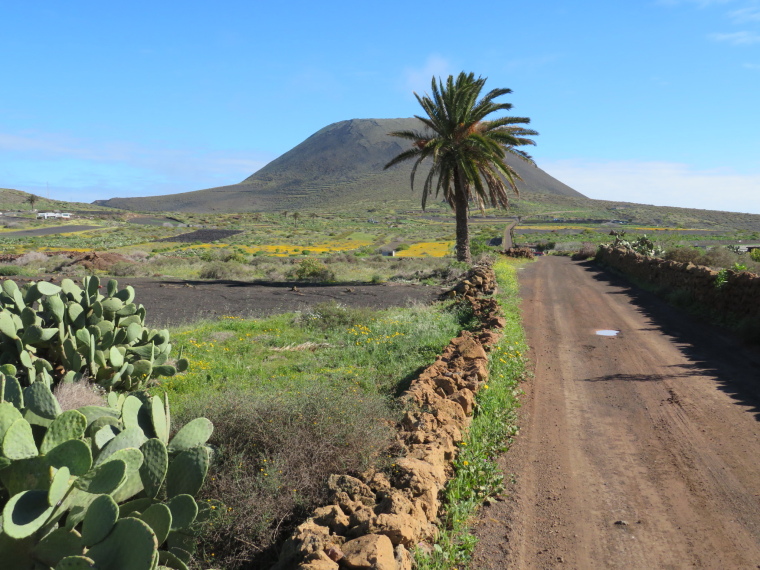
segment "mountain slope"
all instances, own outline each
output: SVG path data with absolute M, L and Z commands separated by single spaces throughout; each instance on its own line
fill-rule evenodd
M 411 193 L 409 178 L 412 163 L 403 164 L 386 171 L 382 168 L 390 159 L 409 147 L 408 141 L 388 136 L 391 131 L 421 128 L 418 119 L 356 119 L 330 124 L 238 184 L 178 194 L 140 198 L 115 198 L 95 203 L 118 208 L 153 211 L 236 212 L 324 208 L 358 202 L 409 200 L 419 203 L 421 189 Z M 541 170 L 517 158 L 509 157 L 508 161 L 525 181 L 517 183 L 522 192 L 578 197 L 583 195 Z M 421 175 L 417 181 L 420 186 L 423 180 Z

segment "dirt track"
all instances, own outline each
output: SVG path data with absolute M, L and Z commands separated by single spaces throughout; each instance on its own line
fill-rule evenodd
M 539 260 L 520 273 L 524 317 L 536 376 L 525 383 L 518 440 L 503 461 L 508 481 L 514 473 L 507 499 L 484 509 L 476 530 L 481 540 L 476 553 L 474 568 L 636 568 L 760 568 L 760 358 L 710 327 L 678 314 L 656 298 L 588 264 L 552 257 Z M 620 329 L 618 337 L 596 336 L 596 329 Z

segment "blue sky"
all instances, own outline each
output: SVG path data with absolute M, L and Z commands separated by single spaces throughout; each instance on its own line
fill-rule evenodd
M 465 70 L 488 77 L 487 87 L 510 87 L 514 115 L 529 116 L 540 135 L 532 152 L 540 167 L 592 198 L 760 213 L 760 0 L 534 1 L 483 0 L 475 12 L 465 2 L 303 2 L 199 1 L 126 3 L 40 0 L 36 2 L 3 2 L 0 12 L 0 185 L 67 200 L 90 201 L 102 198 L 164 194 L 238 182 L 324 126 L 343 119 L 405 117 L 421 112 L 411 93 L 428 91 L 431 78 Z

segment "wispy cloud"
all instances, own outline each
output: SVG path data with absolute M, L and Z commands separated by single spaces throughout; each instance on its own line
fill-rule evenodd
M 709 35 L 709 38 L 718 42 L 726 42 L 735 45 L 751 45 L 756 43 L 760 43 L 760 33 L 744 30 L 746 31 L 740 31 L 729 33 L 714 33 Z
M 437 77 L 445 78 L 454 73 L 450 61 L 438 54 L 431 54 L 421 67 L 408 67 L 403 71 L 404 83 L 404 89 L 407 91 L 413 91 L 419 94 L 429 92 L 432 78 Z
M 708 170 L 698 169 L 686 164 L 665 162 L 648 162 L 626 161 L 598 162 L 576 160 L 541 162 L 541 167 L 555 177 L 591 198 L 652 204 L 657 205 L 756 213 L 760 215 L 760 172 L 753 174 L 741 174 L 722 169 Z
M 745 63 L 741 66 L 747 69 L 756 70 L 760 70 L 760 64 L 754 63 Z
M 734 23 L 741 24 L 751 22 L 760 22 L 760 6 L 751 5 L 729 12 L 728 16 Z
M 735 0 L 658 0 L 657 4 L 666 5 L 678 5 L 691 4 L 696 5 L 700 8 L 704 8 L 715 5 L 720 5 L 729 3 Z
M 0 133 L 0 187 L 9 187 L 38 192 L 48 183 L 59 192 L 58 198 L 82 201 L 84 193 L 95 194 L 98 199 L 119 196 L 143 196 L 194 190 L 239 182 L 263 166 L 274 157 L 260 152 L 224 152 L 207 148 L 151 148 L 127 142 L 104 143 L 80 139 L 64 134 L 25 131 L 14 133 Z

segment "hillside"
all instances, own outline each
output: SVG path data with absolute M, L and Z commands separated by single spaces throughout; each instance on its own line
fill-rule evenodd
M 80 202 L 70 202 L 59 200 L 53 200 L 37 195 L 38 199 L 34 206 L 37 211 L 55 210 L 64 211 L 112 211 L 111 208 Z M 14 189 L 4 188 L 0 188 L 0 211 L 25 211 L 32 212 L 32 208 L 28 201 L 30 193 Z
M 335 123 L 322 129 L 238 184 L 170 195 L 139 198 L 117 198 L 95 202 L 100 205 L 142 211 L 227 212 L 289 210 L 338 207 L 347 203 L 378 202 L 404 200 L 419 203 L 421 189 L 411 193 L 409 181 L 411 163 L 399 165 L 388 171 L 382 170 L 385 163 L 410 146 L 407 141 L 388 136 L 388 132 L 419 128 L 420 124 L 416 118 L 403 119 L 356 119 Z M 581 194 L 543 171 L 517 158 L 507 160 L 524 180 L 518 184 L 522 192 L 583 198 Z

